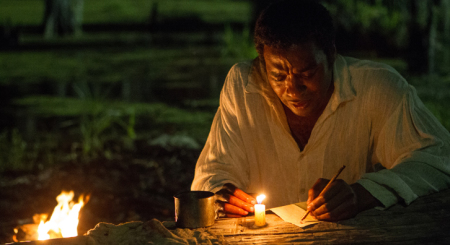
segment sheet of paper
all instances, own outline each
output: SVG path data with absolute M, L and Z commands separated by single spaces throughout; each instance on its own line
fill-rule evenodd
M 306 202 L 300 202 L 302 203 L 297 203 L 283 206 L 270 209 L 272 211 L 285 221 L 291 223 L 300 227 L 305 227 L 314 224 L 318 223 L 319 221 L 309 214 L 306 219 L 302 221 L 301 220 L 305 214 L 306 212 Z

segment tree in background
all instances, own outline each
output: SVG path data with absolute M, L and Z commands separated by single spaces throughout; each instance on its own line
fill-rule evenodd
M 403 56 L 407 62 L 409 72 L 417 74 L 433 74 L 447 72 L 450 60 L 450 0 L 431 0 L 427 1 L 419 0 L 370 0 L 366 1 L 352 0 L 322 0 L 321 2 L 329 9 L 336 22 L 337 30 L 341 32 L 338 36 L 344 33 L 344 40 L 340 39 L 341 43 L 347 44 L 349 48 L 365 50 L 370 49 L 376 50 L 381 56 L 392 55 Z
M 44 38 L 51 38 L 57 35 L 61 36 L 68 35 L 80 35 L 82 30 L 81 26 L 82 22 L 83 12 L 83 0 L 45 0 L 45 6 L 44 21 L 43 25 L 44 29 Z
M 410 71 L 418 73 L 422 73 L 430 75 L 443 74 L 448 73 L 450 49 L 450 21 L 449 17 L 450 7 L 450 0 L 432 0 L 428 1 L 414 0 L 408 1 L 401 1 L 409 10 L 410 15 L 408 27 L 409 31 L 409 40 L 407 48 L 407 57 Z
M 449 74 L 450 74 L 450 72 L 448 68 L 450 67 L 450 0 L 442 0 L 441 5 L 442 12 L 443 16 L 442 15 L 443 23 L 443 53 L 442 66 L 440 67 L 444 68 L 444 73 Z

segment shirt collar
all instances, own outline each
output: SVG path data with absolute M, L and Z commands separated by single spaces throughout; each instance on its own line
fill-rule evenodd
M 252 62 L 252 63 L 248 77 L 248 81 L 245 87 L 245 92 L 248 93 L 259 93 L 265 97 L 271 99 L 278 99 L 278 98 L 273 90 L 270 85 L 267 78 L 266 70 L 263 63 L 261 62 L 259 57 L 256 57 Z
M 352 83 L 350 74 L 348 66 L 345 58 L 341 55 L 337 55 L 333 68 L 334 91 L 330 99 L 329 104 L 331 110 L 335 111 L 341 103 L 352 100 L 356 95 L 356 93 Z M 259 93 L 268 99 L 273 100 L 278 100 L 278 98 L 271 87 L 268 81 L 266 72 L 265 68 L 258 57 L 253 60 L 248 77 L 248 81 L 245 87 L 245 93 Z
M 353 84 L 351 80 L 351 77 L 348 65 L 346 60 L 342 55 L 337 55 L 334 65 L 333 71 L 334 89 L 333 95 L 331 97 L 329 103 L 332 111 L 336 110 L 340 104 L 351 100 L 355 98 L 356 94 Z

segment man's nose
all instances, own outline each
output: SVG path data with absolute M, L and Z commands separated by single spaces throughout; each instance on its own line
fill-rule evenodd
M 299 97 L 302 92 L 304 92 L 305 89 L 306 91 L 306 87 L 304 84 L 302 79 L 294 75 L 289 75 L 287 79 L 285 80 L 286 82 L 285 87 L 286 85 L 286 94 L 291 97 Z

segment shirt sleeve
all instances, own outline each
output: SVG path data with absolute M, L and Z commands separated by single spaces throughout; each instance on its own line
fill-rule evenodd
M 243 85 L 248 77 L 248 71 L 250 67 L 246 64 L 236 64 L 230 71 L 227 76 L 220 97 L 220 105 L 213 121 L 209 136 L 197 162 L 195 172 L 195 176 L 191 188 L 193 190 L 199 190 L 217 192 L 224 184 L 229 183 L 233 184 L 239 188 L 245 190 L 249 183 L 249 172 L 248 165 L 241 133 L 242 128 L 239 123 L 240 104 L 238 100 L 242 100 L 244 95 Z
M 378 136 L 375 152 L 376 157 L 385 168 L 377 172 L 365 174 L 358 182 L 387 208 L 399 202 L 409 204 L 418 197 L 433 193 L 450 187 L 450 137 L 449 133 L 423 104 L 412 87 L 408 87 L 407 91 L 403 95 L 399 104 L 388 117 Z

